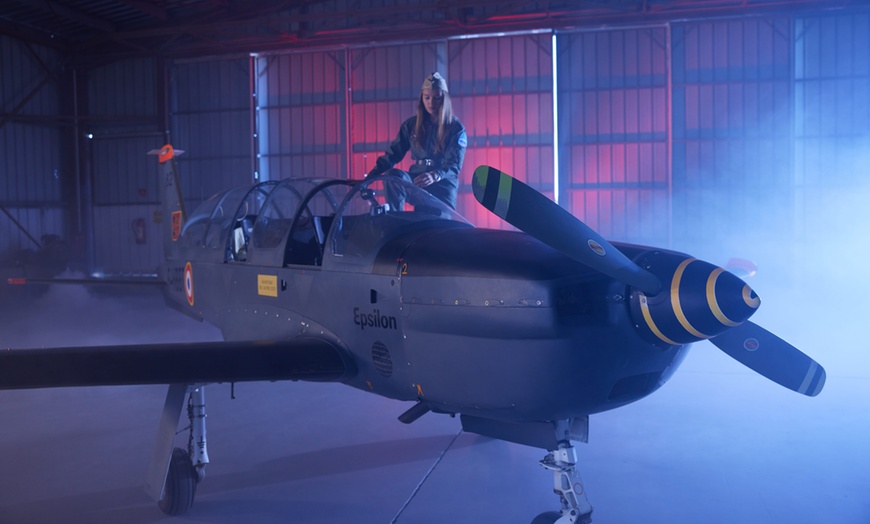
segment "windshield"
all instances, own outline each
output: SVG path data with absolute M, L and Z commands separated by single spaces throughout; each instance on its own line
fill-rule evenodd
M 251 186 L 236 187 L 213 196 L 198 207 L 185 223 L 181 235 L 181 245 L 188 247 L 206 247 L 218 250 L 228 249 L 227 236 L 231 227 L 240 228 L 242 223 L 257 215 L 259 209 L 266 197 L 275 185 L 273 181 Z
M 333 254 L 344 262 L 370 262 L 372 257 L 385 242 L 404 234 L 429 228 L 446 227 L 472 227 L 470 223 L 446 204 L 426 191 L 401 178 L 390 176 L 377 176 L 360 183 L 349 193 L 342 203 L 331 233 L 331 246 Z

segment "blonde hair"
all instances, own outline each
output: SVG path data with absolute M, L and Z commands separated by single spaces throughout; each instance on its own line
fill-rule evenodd
M 426 134 L 429 128 L 426 124 L 428 120 L 437 126 L 437 137 L 435 149 L 437 153 L 443 152 L 445 145 L 445 141 L 448 131 L 448 126 L 454 122 L 455 118 L 453 113 L 451 100 L 448 92 L 444 90 L 439 90 L 441 94 L 441 102 L 436 115 L 430 115 L 426 110 L 423 101 L 423 97 L 422 90 L 418 100 L 417 111 L 417 116 L 414 131 L 415 140 L 418 146 L 423 148 L 428 138 Z

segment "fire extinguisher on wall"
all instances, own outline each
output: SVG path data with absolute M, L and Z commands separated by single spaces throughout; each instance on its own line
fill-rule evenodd
M 132 227 L 136 244 L 146 244 L 146 224 L 145 219 L 141 218 L 137 218 L 132 221 Z

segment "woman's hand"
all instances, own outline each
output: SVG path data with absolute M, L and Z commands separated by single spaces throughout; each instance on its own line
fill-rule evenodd
M 433 172 L 426 172 L 422 174 L 415 177 L 413 181 L 416 186 L 421 188 L 426 187 L 435 183 L 439 181 L 440 177 L 437 173 Z

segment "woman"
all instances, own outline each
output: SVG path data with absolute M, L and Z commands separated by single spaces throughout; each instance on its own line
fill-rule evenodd
M 426 77 L 421 88 L 416 114 L 403 123 L 397 136 L 367 176 L 374 176 L 383 173 L 411 178 L 418 187 L 423 188 L 455 209 L 457 189 L 459 184 L 458 176 L 461 169 L 467 144 L 465 128 L 454 115 L 446 81 L 437 71 Z M 410 149 L 414 163 L 407 172 L 391 168 L 401 161 Z

